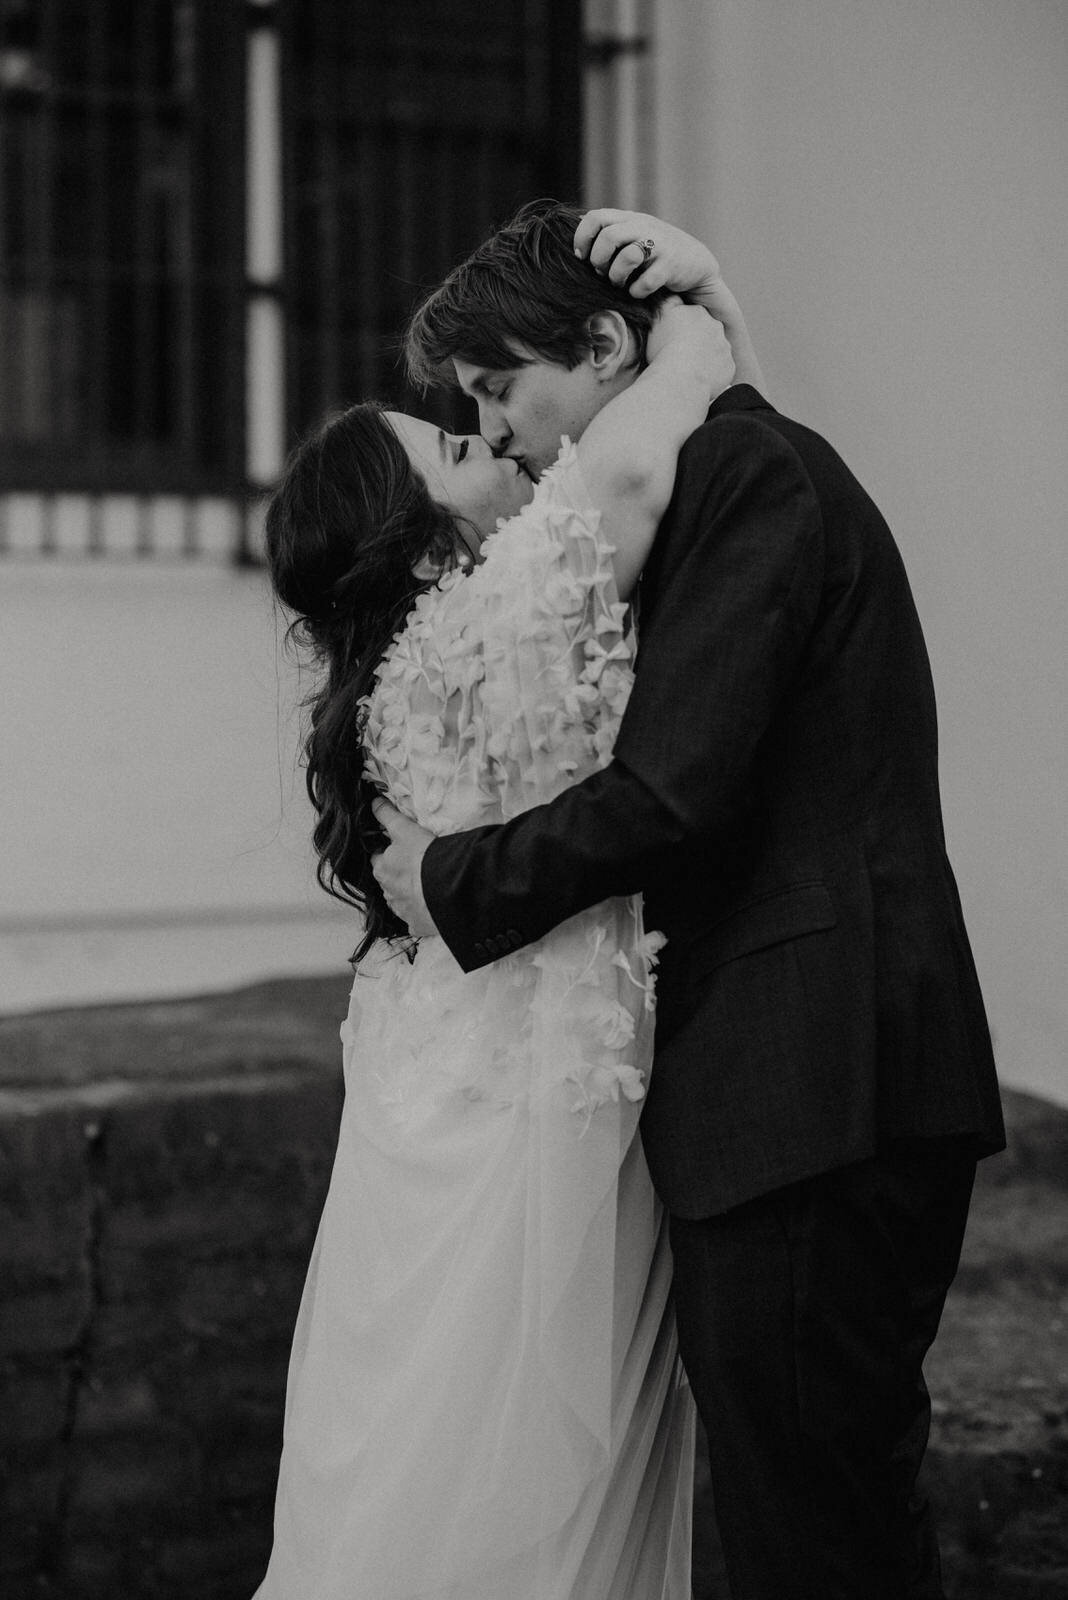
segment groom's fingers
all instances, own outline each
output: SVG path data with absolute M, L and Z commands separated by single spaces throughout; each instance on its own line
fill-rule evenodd
M 378 798 L 371 802 L 371 809 L 378 823 L 392 840 L 407 819 L 384 798 Z
M 426 906 L 421 884 L 421 860 L 433 836 L 380 797 L 371 803 L 374 814 L 388 836 L 389 845 L 371 857 L 371 870 L 388 904 L 407 926 L 411 933 L 419 937 L 437 932 L 433 920 Z
M 425 849 L 431 835 L 416 822 L 398 810 L 382 797 L 372 802 L 372 809 L 379 823 L 389 838 L 389 850 L 409 853 Z

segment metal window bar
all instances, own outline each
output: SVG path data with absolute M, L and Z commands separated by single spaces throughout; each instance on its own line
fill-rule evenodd
M 240 503 L 244 495 L 243 418 L 242 102 L 245 22 L 241 7 L 197 0 L 11 0 L 0 8 L 0 322 L 5 374 L 0 410 L 0 496 L 8 495 L 0 525 L 0 548 L 32 553 L 20 500 L 36 492 L 39 554 L 62 546 L 53 496 L 75 493 L 90 500 L 83 553 L 103 552 L 111 513 L 106 497 L 133 494 L 140 505 L 133 548 L 147 554 L 154 548 L 159 496 L 187 501 L 177 551 L 196 553 L 205 495 Z
M 372 394 L 459 427 L 473 425 L 472 412 L 452 395 L 414 396 L 405 384 L 399 356 L 404 324 L 417 298 L 520 203 L 538 194 L 579 195 L 581 149 L 580 105 L 581 35 L 579 0 L 502 0 L 490 9 L 472 0 L 416 0 L 386 8 L 377 0 L 294 0 L 284 11 L 288 194 L 287 251 L 290 433 L 297 437 L 338 405 Z
M 243 105 L 245 44 L 243 7 L 192 0 L 24 0 L 38 27 L 31 48 L 40 76 L 12 94 L 4 86 L 4 38 L 0 30 L 0 329 L 9 345 L 35 338 L 45 360 L 14 362 L 16 402 L 24 402 L 44 372 L 50 399 L 41 437 L 25 430 L 24 404 L 0 410 L 0 548 L 50 550 L 70 545 L 60 499 L 72 490 L 85 497 L 84 552 L 104 553 L 121 510 L 130 552 L 155 550 L 161 495 L 180 500 L 178 532 L 168 548 L 186 556 L 204 548 L 204 526 L 218 517 L 205 495 L 230 504 L 235 552 L 244 550 Z M 543 192 L 576 197 L 580 189 L 580 0 L 502 0 L 490 10 L 476 0 L 412 0 L 386 8 L 377 0 L 280 0 L 277 10 L 285 50 L 283 119 L 287 200 L 288 417 L 291 440 L 338 403 L 372 393 L 462 427 L 473 420 L 453 396 L 413 396 L 404 384 L 398 353 L 404 322 L 416 298 L 522 200 Z M 36 323 L 11 311 L 17 294 L 37 295 L 46 312 Z M 35 531 L 28 543 L 19 491 L 38 491 Z M 132 519 L 117 503 L 132 496 Z

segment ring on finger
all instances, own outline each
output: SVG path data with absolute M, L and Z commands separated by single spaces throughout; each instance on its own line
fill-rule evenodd
M 654 241 L 650 238 L 642 241 L 636 241 L 639 249 L 643 252 L 644 260 L 643 265 L 647 266 L 654 253 L 655 247 Z

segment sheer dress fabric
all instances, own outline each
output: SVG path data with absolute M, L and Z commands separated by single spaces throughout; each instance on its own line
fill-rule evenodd
M 665 1218 L 650 1185 L 637 1130 L 651 1058 L 657 935 L 644 933 L 639 899 L 608 901 L 492 966 L 464 975 L 440 938 L 423 939 L 414 963 L 382 946 L 359 970 L 342 1034 L 345 1095 L 338 1149 L 297 1323 L 290 1366 L 271 1564 L 256 1600 L 688 1600 L 694 1411 L 677 1359 Z M 362 731 L 370 762 L 396 806 L 434 833 L 508 819 L 607 762 L 632 681 L 633 651 L 597 512 L 590 504 L 574 449 L 566 442 L 529 505 L 486 540 L 482 565 L 450 573 L 420 598 L 384 659 Z

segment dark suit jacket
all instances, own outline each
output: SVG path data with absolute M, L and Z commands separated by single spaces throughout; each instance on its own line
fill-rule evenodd
M 974 1135 L 981 1152 L 1002 1148 L 1004 1135 L 987 1023 L 943 832 L 938 783 L 935 703 L 927 653 L 900 554 L 878 509 L 830 446 L 741 384 L 723 394 L 681 452 L 674 494 L 642 578 L 637 679 L 610 764 L 554 801 L 503 825 L 437 839 L 425 854 L 421 878 L 431 915 L 462 966 L 469 970 L 542 935 L 576 912 L 611 896 L 644 892 L 646 925 L 668 935 L 660 966 L 655 1061 L 641 1127 L 652 1178 L 670 1210 L 687 1217 L 711 1215 L 791 1181 L 866 1157 L 887 1138 Z

